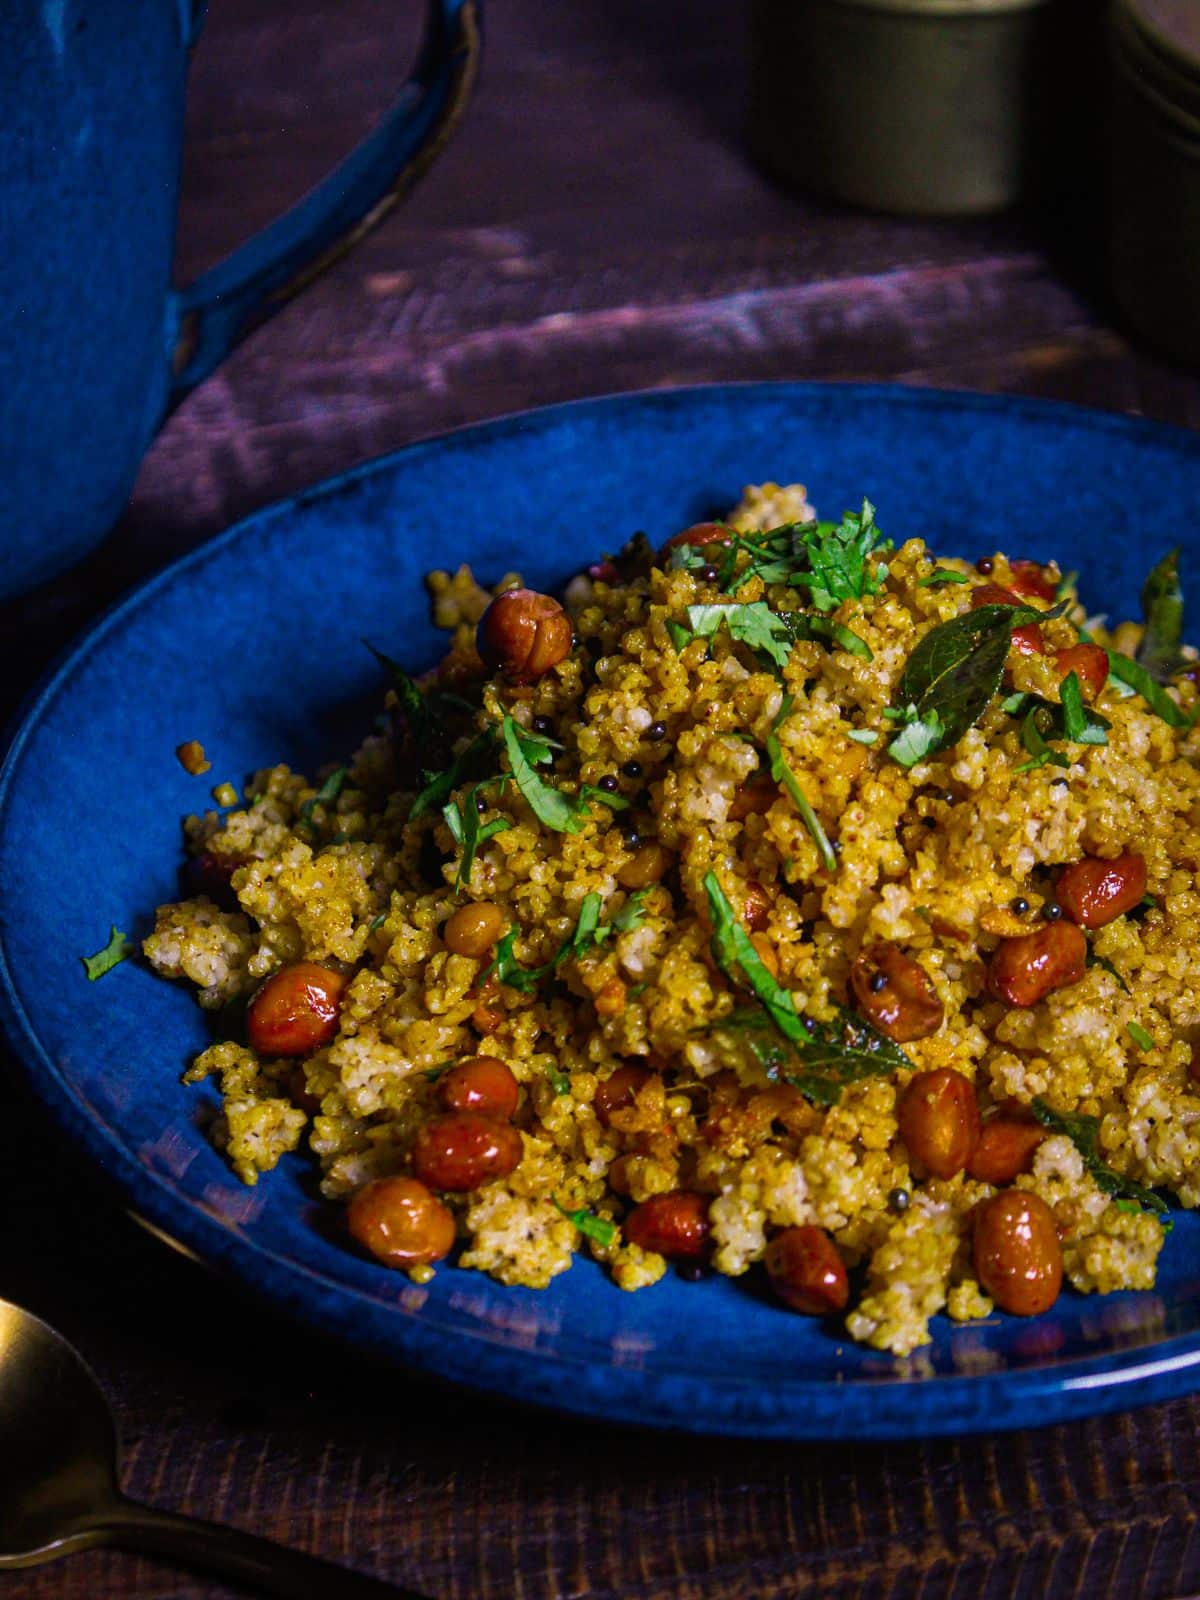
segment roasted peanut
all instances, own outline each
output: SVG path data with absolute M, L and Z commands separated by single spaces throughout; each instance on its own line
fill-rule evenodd
M 670 869 L 675 859 L 674 854 L 655 839 L 649 839 L 638 845 L 629 859 L 616 872 L 617 882 L 623 887 L 630 890 L 645 888 L 660 881 Z
M 992 583 L 986 583 L 971 590 L 971 609 L 978 609 L 986 605 L 997 604 L 1019 606 L 1023 603 L 1019 596 L 1011 590 Z M 1029 622 L 1012 630 L 1012 646 L 1022 655 L 1044 655 L 1044 641 L 1040 625 L 1036 622 Z
M 447 920 L 442 930 L 442 938 L 448 950 L 455 954 L 479 960 L 493 948 L 505 925 L 504 913 L 495 905 L 487 902 L 472 902 L 457 909 Z
M 943 1068 L 916 1074 L 902 1094 L 897 1107 L 897 1119 L 900 1136 L 912 1157 L 919 1162 L 935 1177 L 947 1179 L 964 1170 L 972 1157 L 980 1136 L 980 1118 L 974 1087 L 963 1075 L 951 1069 Z
M 1088 643 L 1079 643 L 1072 646 L 1055 650 L 1052 655 L 1056 671 L 1061 681 L 1073 671 L 1077 675 L 1084 699 L 1093 700 L 1103 689 L 1109 674 L 1108 654 L 1102 647 Z
M 1049 603 L 1055 600 L 1060 574 L 1031 559 L 1017 558 L 1009 562 L 1010 579 L 1009 588 L 1013 594 L 1022 597 L 1034 597 Z
M 983 1124 L 978 1142 L 966 1168 L 972 1178 L 997 1186 L 1008 1185 L 1021 1173 L 1029 1170 L 1034 1151 L 1046 1136 L 1046 1130 L 1032 1119 L 1002 1113 Z
M 438 1098 L 443 1107 L 449 1112 L 471 1112 L 501 1121 L 509 1121 L 516 1110 L 519 1098 L 519 1084 L 506 1063 L 494 1056 L 481 1055 L 460 1063 L 449 1069 L 439 1079 L 437 1085 Z
M 341 1001 L 348 980 L 341 973 L 313 962 L 299 962 L 281 968 L 261 984 L 248 1005 L 246 1016 L 246 1033 L 249 1044 L 260 1056 L 307 1056 L 330 1042 L 338 1031 Z
M 722 523 L 708 521 L 692 525 L 671 536 L 663 545 L 659 553 L 660 559 L 665 561 L 673 550 L 682 546 L 688 546 L 700 549 L 729 546 L 734 536 L 734 530 Z
M 1032 1007 L 1053 990 L 1076 983 L 1085 975 L 1087 947 L 1086 938 L 1073 923 L 1065 921 L 1050 922 L 1023 937 L 1003 940 L 991 957 L 987 977 L 988 991 L 996 998 L 1013 1007 Z
M 510 1125 L 470 1112 L 455 1112 L 437 1118 L 421 1127 L 414 1142 L 412 1157 L 415 1176 L 431 1189 L 452 1192 L 467 1192 L 512 1172 L 522 1159 L 523 1147 L 521 1134 Z
M 393 1177 L 372 1181 L 354 1195 L 348 1207 L 347 1225 L 354 1240 L 384 1264 L 401 1269 L 430 1264 L 447 1256 L 454 1243 L 456 1230 L 453 1214 L 418 1179 Z
M 603 1019 L 620 1015 L 625 1009 L 627 994 L 627 986 L 620 978 L 614 977 L 607 981 L 593 999 L 593 1003 L 597 1016 Z
M 485 663 L 515 684 L 531 684 L 566 658 L 570 651 L 573 639 L 571 622 L 558 602 L 548 595 L 527 589 L 514 589 L 503 592 L 491 604 L 478 624 L 476 640 L 478 652 Z
M 1102 927 L 1134 908 L 1146 893 L 1147 871 L 1145 859 L 1140 853 L 1131 851 L 1113 859 L 1087 857 L 1064 868 L 1057 881 L 1056 895 L 1065 915 L 1079 925 L 1091 929 Z
M 975 1213 L 973 1249 L 975 1272 L 981 1286 L 1003 1310 L 1019 1315 L 1036 1315 L 1050 1308 L 1058 1297 L 1063 1277 L 1062 1253 L 1053 1211 L 1038 1195 L 1010 1188 L 981 1202 Z
M 751 933 L 764 931 L 768 923 L 771 904 L 771 898 L 764 886 L 756 880 L 748 880 L 745 889 L 742 911 L 742 922 Z
M 844 1311 L 849 1295 L 848 1278 L 844 1264 L 832 1240 L 824 1230 L 813 1225 L 791 1226 L 775 1236 L 767 1245 L 764 1260 L 773 1291 L 790 1307 L 806 1315 L 821 1316 Z
M 609 1127 L 614 1113 L 631 1108 L 634 1103 L 638 1092 L 651 1076 L 647 1069 L 634 1063 L 626 1063 L 616 1068 L 608 1078 L 598 1084 L 592 1104 L 598 1118 L 604 1126 Z
M 751 814 L 765 814 L 779 796 L 778 786 L 767 773 L 758 773 L 736 791 L 727 814 L 729 821 L 741 821 Z
M 707 1196 L 687 1190 L 674 1190 L 651 1198 L 636 1207 L 623 1222 L 622 1229 L 626 1242 L 673 1259 L 696 1259 L 704 1254 L 709 1234 L 708 1211 L 709 1201 Z
M 851 967 L 850 981 L 858 1009 L 876 1028 L 900 1044 L 929 1036 L 941 1026 L 945 1009 L 928 975 L 918 962 L 903 953 L 894 943 L 878 942 L 862 952 Z

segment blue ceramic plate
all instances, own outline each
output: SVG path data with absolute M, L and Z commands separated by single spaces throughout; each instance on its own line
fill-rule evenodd
M 906 1364 L 848 1344 L 836 1332 L 776 1307 L 747 1280 L 678 1281 L 627 1296 L 583 1257 L 545 1293 L 502 1288 L 477 1274 L 445 1269 L 424 1289 L 343 1249 L 335 1215 L 316 1202 L 307 1160 L 296 1155 L 252 1190 L 237 1182 L 202 1137 L 198 1115 L 205 1091 L 180 1087 L 179 1072 L 205 1040 L 205 1021 L 187 992 L 128 962 L 94 985 L 84 981 L 78 957 L 104 944 L 110 922 L 142 934 L 157 903 L 176 894 L 180 815 L 204 805 L 208 783 L 285 758 L 303 766 L 344 753 L 366 725 L 381 688 L 364 636 L 418 669 L 435 656 L 421 576 L 432 565 L 467 559 L 489 579 L 516 565 L 535 586 L 551 590 L 588 559 L 643 527 L 654 541 L 731 505 L 747 481 L 803 479 L 827 514 L 871 496 L 890 536 L 924 535 L 939 550 L 972 555 L 998 548 L 1079 568 L 1092 607 L 1132 608 L 1149 558 L 1179 538 L 1199 546 L 1200 438 L 1133 420 L 1023 401 L 851 386 L 751 385 L 620 397 L 521 416 L 416 446 L 249 519 L 148 583 L 99 623 L 46 681 L 13 739 L 0 784 L 0 987 L 8 1032 L 41 1097 L 149 1223 L 299 1319 L 414 1368 L 568 1411 L 691 1430 L 780 1437 L 915 1436 L 1044 1423 L 1182 1394 L 1200 1385 L 1200 1218 L 1182 1217 L 1167 1243 L 1155 1292 L 1086 1299 L 1068 1291 L 1048 1316 L 955 1326 L 938 1317 L 933 1345 Z M 186 777 L 172 752 L 196 736 L 215 762 L 212 780 Z

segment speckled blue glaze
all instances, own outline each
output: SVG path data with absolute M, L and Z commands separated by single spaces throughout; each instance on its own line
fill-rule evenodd
M 89 986 L 77 958 L 103 944 L 110 923 L 144 934 L 155 903 L 176 893 L 180 815 L 205 803 L 209 781 L 186 777 L 172 753 L 182 737 L 200 737 L 223 778 L 287 757 L 300 765 L 337 756 L 367 727 L 382 686 L 360 636 L 418 669 L 435 653 L 421 576 L 431 564 L 466 558 L 489 579 L 517 565 L 538 587 L 556 586 L 584 561 L 641 526 L 655 540 L 731 504 L 748 480 L 802 478 L 828 513 L 871 496 L 893 538 L 920 531 L 938 548 L 970 555 L 1000 547 L 1081 568 L 1089 603 L 1129 609 L 1163 528 L 1190 543 L 1184 567 L 1197 571 L 1200 437 L 1132 420 L 1030 402 L 855 386 L 754 385 L 620 397 L 533 413 L 416 446 L 250 519 L 149 583 L 108 615 L 59 665 L 25 712 L 0 777 L 0 1001 L 9 1035 L 43 1100 L 150 1223 L 299 1319 L 414 1368 L 567 1411 L 684 1429 L 783 1437 L 902 1437 L 1041 1424 L 1172 1396 L 1200 1385 L 1200 1219 L 1183 1215 L 1167 1243 L 1155 1292 L 1086 1299 L 1067 1292 L 1048 1316 L 955 1327 L 938 1317 L 933 1345 L 906 1364 L 848 1344 L 838 1331 L 779 1309 L 753 1280 L 678 1281 L 626 1296 L 582 1257 L 543 1294 L 503 1288 L 479 1276 L 445 1268 L 423 1289 L 343 1248 L 337 1215 L 315 1203 L 306 1159 L 295 1155 L 251 1191 L 235 1181 L 198 1128 L 208 1091 L 180 1087 L 179 1071 L 205 1040 L 205 1022 L 187 993 L 131 963 Z
M 418 159 L 443 141 L 471 84 L 478 52 L 478 0 L 430 0 L 426 42 L 412 78 L 371 135 L 307 198 L 191 286 L 175 292 L 170 286 L 188 51 L 203 19 L 204 0 L 4 0 L 0 19 L 0 596 L 24 589 L 80 558 L 111 526 L 128 495 L 142 455 L 170 407 L 208 374 L 245 332 L 283 305 L 304 272 L 324 260 Z

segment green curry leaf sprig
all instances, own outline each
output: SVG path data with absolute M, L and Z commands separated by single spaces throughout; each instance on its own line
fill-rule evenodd
M 1042 1125 L 1056 1133 L 1066 1135 L 1079 1151 L 1086 1169 L 1101 1190 L 1112 1197 L 1122 1197 L 1136 1201 L 1140 1206 L 1161 1216 L 1168 1211 L 1167 1205 L 1153 1190 L 1116 1171 L 1105 1163 L 1099 1153 L 1100 1119 L 1087 1114 L 1057 1112 L 1038 1096 L 1030 1103 L 1033 1114 Z
M 764 1032 L 761 1022 L 774 1027 L 790 1050 L 782 1056 L 768 1044 L 752 1047 L 770 1076 L 783 1078 L 819 1104 L 834 1104 L 849 1083 L 914 1066 L 903 1050 L 863 1019 L 843 1008 L 833 1022 L 820 1023 L 797 1012 L 793 995 L 774 978 L 763 963 L 714 873 L 709 872 L 704 881 L 713 928 L 712 951 L 718 966 L 733 983 L 749 988 L 761 1008 L 760 1021 L 737 1011 L 719 1026 L 747 1027 L 752 1037 Z M 792 1071 L 781 1070 L 791 1061 Z

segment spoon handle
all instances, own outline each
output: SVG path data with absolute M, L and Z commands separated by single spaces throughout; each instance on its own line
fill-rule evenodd
M 240 1530 L 148 1507 L 122 1497 L 98 1519 L 97 1529 L 109 1544 L 177 1558 L 184 1563 L 200 1566 L 284 1600 L 428 1600 L 415 1593 Z

